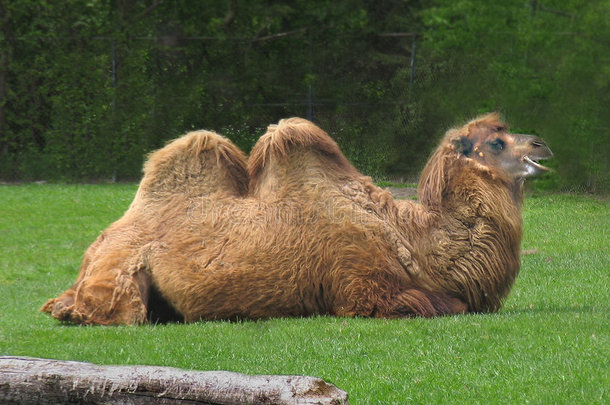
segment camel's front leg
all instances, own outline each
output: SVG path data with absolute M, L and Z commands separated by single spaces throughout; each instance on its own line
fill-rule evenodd
M 465 313 L 468 308 L 466 303 L 459 299 L 448 295 L 442 292 L 433 292 L 420 288 L 407 286 L 398 287 L 390 280 L 385 279 L 382 274 L 376 279 L 365 277 L 353 279 L 339 295 L 340 299 L 336 301 L 333 313 L 344 316 L 359 316 L 385 318 L 420 317 L 432 317 Z
M 385 307 L 385 311 L 380 311 L 376 316 L 390 318 L 416 316 L 427 317 L 461 314 L 467 312 L 467 304 L 458 298 L 451 297 L 446 294 L 411 288 L 413 289 L 407 289 L 393 296 Z

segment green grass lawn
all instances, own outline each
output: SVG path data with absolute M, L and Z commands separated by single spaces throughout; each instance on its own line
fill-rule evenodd
M 436 319 L 381 320 L 320 317 L 305 319 L 276 319 L 253 322 L 208 322 L 130 327 L 85 327 L 63 324 L 38 311 L 41 305 L 70 286 L 76 278 L 82 254 L 99 233 L 126 210 L 136 190 L 136 185 L 20 185 L 0 187 L 0 354 L 87 361 L 100 364 L 151 364 L 201 370 L 221 370 L 266 374 L 303 374 L 321 377 L 347 391 L 353 404 L 384 403 L 532 403 L 601 404 L 610 402 L 610 202 L 596 197 L 576 195 L 534 195 L 526 200 L 524 210 L 525 230 L 523 248 L 534 252 L 523 257 L 521 273 L 503 309 L 497 314 L 456 316 Z

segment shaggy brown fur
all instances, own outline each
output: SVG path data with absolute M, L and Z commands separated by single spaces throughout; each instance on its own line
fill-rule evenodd
M 58 319 L 87 324 L 138 324 L 151 319 L 151 312 L 158 295 L 185 321 L 325 314 L 344 316 L 390 317 L 429 316 L 498 310 L 518 273 L 521 232 L 520 202 L 523 177 L 545 170 L 534 160 L 550 157 L 550 151 L 539 138 L 510 134 L 494 113 L 449 131 L 425 168 L 419 186 L 420 203 L 393 200 L 389 192 L 377 188 L 370 179 L 359 174 L 324 131 L 304 119 L 291 118 L 272 126 L 253 148 L 249 161 L 230 141 L 214 133 L 203 131 L 190 133 L 152 154 L 145 166 L 144 177 L 132 205 L 120 220 L 110 226 L 86 251 L 77 283 L 59 297 L 50 300 L 41 308 Z

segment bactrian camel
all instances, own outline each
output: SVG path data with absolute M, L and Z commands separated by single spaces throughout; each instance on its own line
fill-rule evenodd
M 418 202 L 394 199 L 351 165 L 333 140 L 313 123 L 296 117 L 271 125 L 247 157 L 228 139 L 209 131 L 190 132 L 149 156 L 137 194 L 124 216 L 108 227 L 86 251 L 76 283 L 63 294 L 47 302 L 41 309 L 58 319 L 83 324 L 135 324 L 168 319 L 185 321 L 309 316 L 317 314 L 389 318 L 419 316 L 424 317 L 499 310 L 519 271 L 522 229 L 521 206 L 524 179 L 548 170 L 537 162 L 553 155 L 539 137 L 511 133 L 496 114 L 488 114 L 447 132 L 424 169 L 418 187 Z

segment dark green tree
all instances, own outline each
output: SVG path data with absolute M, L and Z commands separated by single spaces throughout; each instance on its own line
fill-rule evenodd
M 386 0 L 376 2 L 319 0 L 282 2 L 231 0 L 191 1 L 138 0 L 68 0 L 61 2 L 0 0 L 0 178 L 21 180 L 44 179 L 88 180 L 93 179 L 137 179 L 146 152 L 193 128 L 208 128 L 224 133 L 247 152 L 269 124 L 289 116 L 309 116 L 335 137 L 350 159 L 365 173 L 377 176 L 416 176 L 442 132 L 453 124 L 491 110 L 499 110 L 520 130 L 537 133 L 549 141 L 556 153 L 557 174 L 546 182 L 550 186 L 610 191 L 608 132 L 609 1 L 493 0 L 484 3 L 472 0 L 437 0 L 433 2 Z

